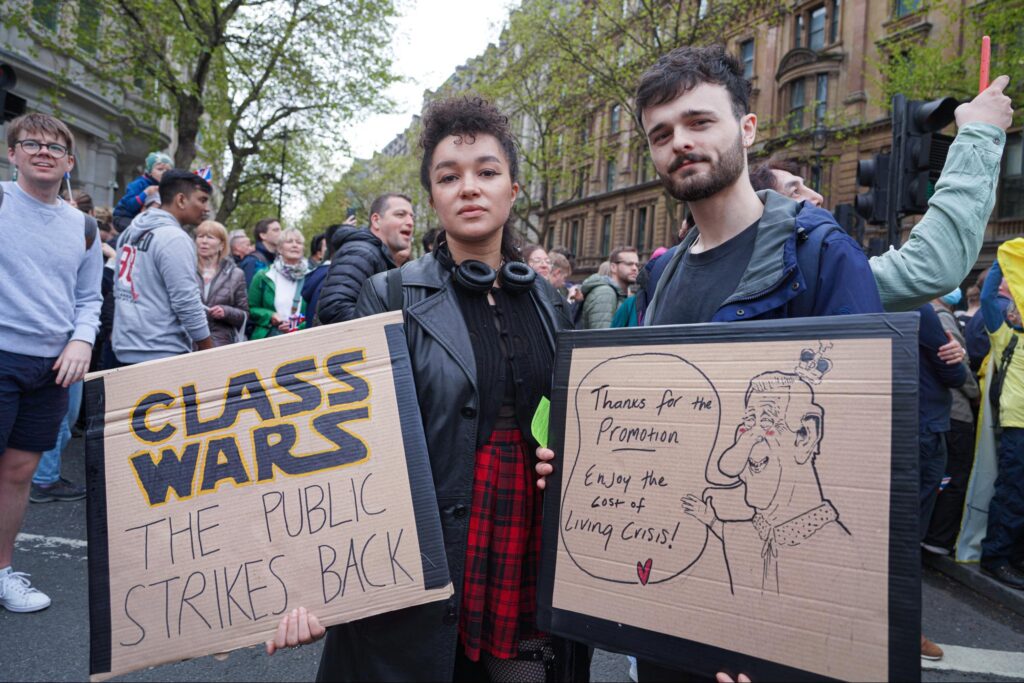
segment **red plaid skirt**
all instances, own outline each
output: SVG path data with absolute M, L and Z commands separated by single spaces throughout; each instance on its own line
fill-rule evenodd
M 538 636 L 536 621 L 536 592 L 541 540 L 542 497 L 535 484 L 532 450 L 518 429 L 494 431 L 488 442 L 477 450 L 459 631 L 467 658 L 477 662 L 482 651 L 501 659 L 516 657 L 520 640 Z

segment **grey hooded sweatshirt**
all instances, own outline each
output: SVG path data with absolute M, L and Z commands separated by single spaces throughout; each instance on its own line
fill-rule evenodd
M 114 289 L 115 309 L 112 337 L 112 345 L 118 360 L 123 363 L 136 363 L 189 353 L 194 343 L 210 336 L 207 320 L 195 274 L 196 254 L 193 242 L 174 216 L 160 209 L 151 209 L 137 217 L 119 237 Z

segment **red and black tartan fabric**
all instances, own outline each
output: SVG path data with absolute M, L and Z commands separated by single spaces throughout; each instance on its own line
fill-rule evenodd
M 536 486 L 532 465 L 532 450 L 518 429 L 494 430 L 488 441 L 477 451 L 474 478 L 459 633 L 467 658 L 478 662 L 482 651 L 501 659 L 515 658 L 521 640 L 539 635 L 536 626 L 536 592 L 541 540 L 541 495 Z

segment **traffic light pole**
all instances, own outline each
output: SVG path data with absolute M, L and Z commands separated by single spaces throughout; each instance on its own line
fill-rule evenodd
M 887 227 L 889 245 L 899 248 L 901 240 L 901 227 L 899 213 L 899 208 L 902 204 L 902 175 L 901 170 L 904 166 L 904 148 L 903 139 L 906 134 L 906 97 L 900 93 L 893 96 L 891 114 L 892 119 L 893 141 L 890 157 L 890 171 L 888 175 L 888 188 L 885 215 L 885 223 Z

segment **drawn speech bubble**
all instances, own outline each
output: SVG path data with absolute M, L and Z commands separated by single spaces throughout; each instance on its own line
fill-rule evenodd
M 686 571 L 700 558 L 709 537 L 705 524 L 682 512 L 680 499 L 688 494 L 700 496 L 706 485 L 705 467 L 717 441 L 721 416 L 719 394 L 704 372 L 680 355 L 653 352 L 630 354 L 603 360 L 586 373 L 578 385 L 569 389 L 572 399 L 567 417 L 567 434 L 576 433 L 576 447 L 567 478 L 563 485 L 560 530 L 561 543 L 577 567 L 594 578 L 611 582 L 644 586 L 669 581 Z

